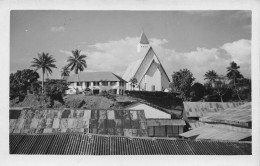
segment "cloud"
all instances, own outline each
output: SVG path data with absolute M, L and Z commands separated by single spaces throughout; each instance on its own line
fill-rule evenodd
M 153 38 L 155 39 L 150 39 L 151 44 L 169 76 L 174 72 L 178 71 L 181 69 L 186 68 L 190 70 L 193 74 L 197 81 L 204 82 L 204 78 L 203 75 L 209 70 L 215 70 L 218 74 L 225 75 L 226 73 L 226 69 L 229 65 L 231 61 L 235 61 L 241 67 L 240 70 L 242 74 L 246 77 L 250 77 L 251 73 L 251 41 L 243 39 L 229 43 L 226 43 L 221 46 L 217 48 L 202 48 L 198 47 L 196 50 L 189 52 L 176 52 L 175 50 L 171 49 L 164 48 L 164 44 L 169 42 L 165 39 L 157 39 Z M 87 55 L 87 62 L 88 68 L 84 71 L 110 71 L 122 76 L 124 73 L 128 65 L 132 62 L 142 58 L 137 52 L 138 37 L 125 37 L 127 38 L 115 41 L 110 41 L 103 43 L 97 43 L 87 47 L 89 48 L 81 52 Z M 72 53 L 71 52 L 63 50 L 59 51 L 67 55 Z
M 61 26 L 53 26 L 49 29 L 53 32 L 64 32 L 65 31 L 65 27 Z

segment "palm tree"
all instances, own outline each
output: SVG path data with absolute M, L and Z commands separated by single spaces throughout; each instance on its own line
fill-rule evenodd
M 85 67 L 86 69 L 87 67 L 86 60 L 84 59 L 88 56 L 82 54 L 81 56 L 80 53 L 81 51 L 76 49 L 72 51 L 73 56 L 68 57 L 67 61 L 68 63 L 67 68 L 70 68 L 70 71 L 74 70 L 74 73 L 78 75 L 79 82 L 81 86 L 81 90 L 82 88 L 82 84 L 80 83 L 79 72 L 79 71 L 83 71 Z
M 31 67 L 35 67 L 37 69 L 35 69 L 36 71 L 40 69 L 42 69 L 42 76 L 43 74 L 42 83 L 42 93 L 44 93 L 44 85 L 43 87 L 44 82 L 44 78 L 45 72 L 48 76 L 48 72 L 50 74 L 52 74 L 52 69 L 50 68 L 57 68 L 55 64 L 53 63 L 56 62 L 56 61 L 51 54 L 50 56 L 49 53 L 44 53 L 44 52 L 41 54 L 38 53 L 38 60 L 37 58 L 33 58 L 32 64 Z
M 227 67 L 227 76 L 230 81 L 231 79 L 231 82 L 229 83 L 233 84 L 233 86 L 235 90 L 240 101 L 241 101 L 240 94 L 239 96 L 238 90 L 236 86 L 236 83 L 239 81 L 237 80 L 243 78 L 243 75 L 237 70 L 241 67 L 239 66 L 234 62 L 233 61 L 231 62 L 229 67 Z
M 218 76 L 218 75 L 214 70 L 210 70 L 207 72 L 206 73 L 204 76 L 205 77 L 204 80 L 208 80 L 208 81 L 211 85 L 213 87 L 215 83 Z
M 69 68 L 66 66 L 64 66 L 61 71 L 61 77 L 64 79 L 65 76 L 69 76 L 70 72 Z
M 137 83 L 137 79 L 134 77 L 132 78 L 131 78 L 129 82 L 130 82 L 133 89 L 134 91 L 134 88 Z

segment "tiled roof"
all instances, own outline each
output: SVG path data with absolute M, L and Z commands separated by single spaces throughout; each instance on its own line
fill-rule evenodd
M 55 133 L 85 133 L 104 134 L 111 135 L 134 136 L 141 136 L 139 137 L 147 136 L 147 129 L 145 116 L 143 110 L 98 110 L 66 109 L 46 109 L 38 110 L 32 109 L 14 110 L 10 109 L 9 128 L 10 133 L 36 134 Z
M 223 111 L 214 113 L 199 119 L 202 121 L 207 122 L 218 122 L 230 124 L 241 125 L 246 126 L 250 125 L 247 123 L 252 121 L 251 113 L 252 115 L 251 107 L 251 103 L 246 103 L 238 107 L 232 108 L 227 109 Z
M 187 137 L 187 138 L 192 137 L 196 137 L 196 139 L 204 139 L 223 140 L 232 140 L 236 141 L 244 139 L 249 137 L 252 136 L 252 132 L 251 129 L 244 129 L 242 133 L 242 131 L 239 132 L 239 131 L 230 130 L 226 128 L 213 126 L 209 125 L 205 125 L 194 129 L 184 133 L 180 134 L 180 136 Z
M 81 82 L 85 82 L 100 81 L 125 81 L 125 80 L 111 72 L 81 72 L 80 74 L 79 72 L 79 77 Z M 72 74 L 74 75 L 70 75 L 67 79 L 67 82 L 77 82 L 79 81 L 78 76 L 77 74 Z
M 188 140 L 178 140 L 163 138 L 135 138 L 114 136 L 110 136 L 87 134 L 67 134 L 29 135 L 13 135 L 11 134 L 9 138 L 10 154 L 53 154 L 60 155 L 64 154 L 71 155 L 252 155 L 252 144 L 249 142 L 205 141 L 197 140 L 196 141 Z
M 186 124 L 184 120 L 180 119 L 147 119 L 147 126 L 167 126 L 165 125 L 174 126 L 185 126 Z
M 144 32 L 143 31 L 140 37 L 140 42 L 138 43 L 145 44 L 149 44 L 148 38 L 146 36 Z
M 229 102 L 231 103 L 225 102 L 227 103 L 221 102 L 183 102 L 184 106 L 184 116 L 189 117 L 203 117 L 208 115 L 212 113 L 223 111 L 226 109 L 231 108 L 237 107 L 245 103 L 241 102 Z

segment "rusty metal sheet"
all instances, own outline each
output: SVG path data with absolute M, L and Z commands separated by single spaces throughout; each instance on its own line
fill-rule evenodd
M 72 126 L 75 126 L 73 125 L 74 123 L 74 118 L 68 118 L 68 128 L 76 128 Z
M 60 119 L 58 118 L 54 118 L 52 128 L 56 129 L 54 128 L 60 128 Z
M 107 114 L 106 110 L 100 110 L 99 113 L 99 119 L 107 119 Z
M 9 133 L 12 133 L 15 128 L 15 126 L 17 119 L 10 119 L 9 122 Z
M 52 128 L 54 119 L 52 118 L 47 118 L 46 121 L 46 128 Z M 49 115 L 48 117 L 50 117 Z
M 61 117 L 62 119 L 69 118 L 69 116 L 71 113 L 69 109 L 65 109 L 62 113 Z
M 62 118 L 60 122 L 60 127 L 61 129 L 65 129 L 68 128 L 68 119 L 66 118 Z
M 9 119 L 18 119 L 21 113 L 21 110 L 10 110 L 9 113 Z
M 116 119 L 115 118 L 115 114 L 113 110 L 107 110 L 107 119 L 112 120 Z
M 71 128 L 83 128 L 84 126 L 83 118 L 75 118 L 73 122 L 73 127 Z
M 19 118 L 16 122 L 15 129 L 14 127 L 13 133 L 20 133 L 20 132 L 23 127 L 23 126 L 25 119 L 21 118 Z

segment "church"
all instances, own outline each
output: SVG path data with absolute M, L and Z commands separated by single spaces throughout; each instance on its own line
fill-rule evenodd
M 126 90 L 130 90 L 151 91 L 163 91 L 167 88 L 169 87 L 170 80 L 166 73 L 155 52 L 151 46 L 149 41 L 144 32 L 142 32 L 140 38 L 140 40 L 137 46 L 137 53 L 140 58 L 140 59 L 134 62 L 130 63 L 125 72 L 122 78 L 128 82 L 126 85 Z M 136 82 L 134 86 L 131 82 L 132 78 L 136 79 Z

